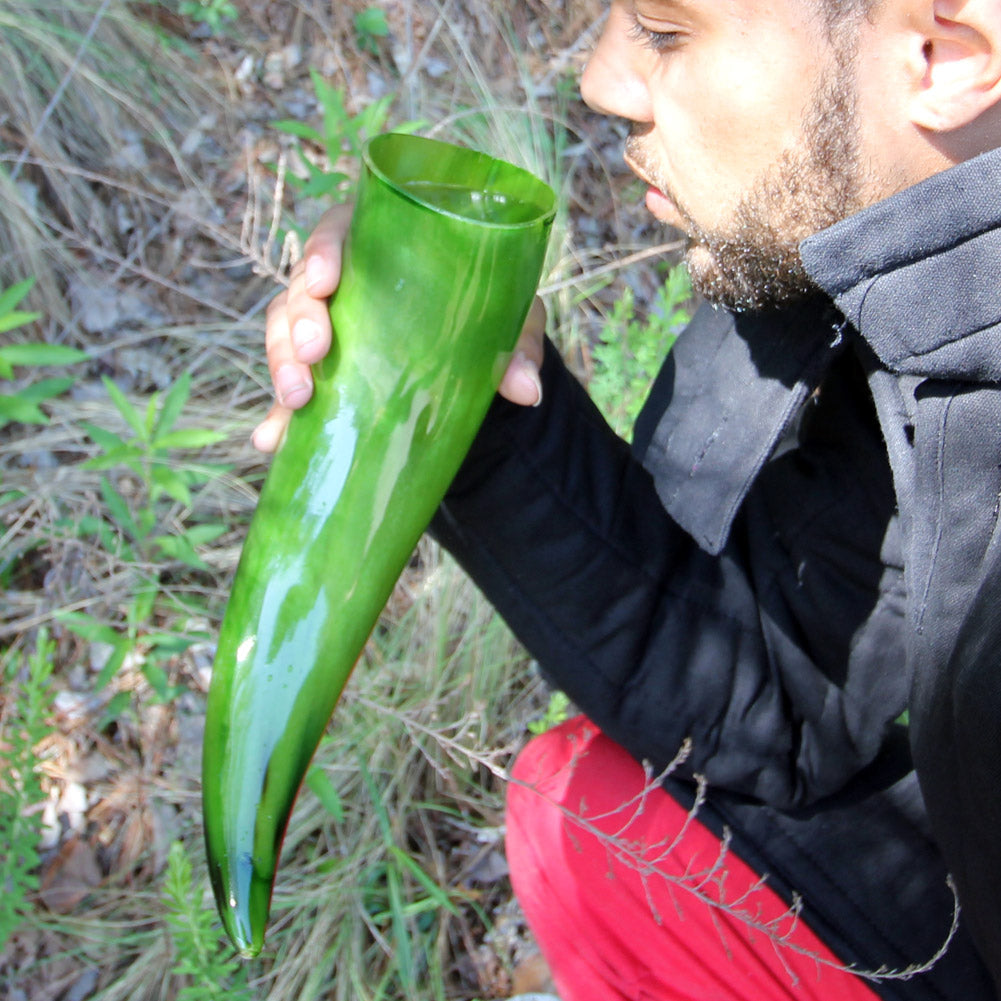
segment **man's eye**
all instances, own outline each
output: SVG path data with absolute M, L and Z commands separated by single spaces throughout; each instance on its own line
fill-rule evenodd
M 672 48 L 677 44 L 680 37 L 680 32 L 659 32 L 646 27 L 638 19 L 634 17 L 630 26 L 629 33 L 632 39 L 639 42 L 656 53 L 662 53 Z

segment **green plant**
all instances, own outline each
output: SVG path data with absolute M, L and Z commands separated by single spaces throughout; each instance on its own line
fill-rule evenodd
M 181 459 L 183 454 L 224 440 L 225 434 L 207 429 L 183 429 L 176 426 L 190 395 L 191 376 L 185 372 L 166 393 L 154 393 L 140 411 L 109 378 L 104 382 L 112 403 L 132 434 L 127 437 L 85 421 L 79 424 L 102 452 L 82 465 L 91 470 L 123 469 L 134 477 L 127 495 L 106 475 L 98 481 L 103 507 L 101 514 L 86 516 L 73 523 L 62 521 L 61 527 L 82 537 L 96 539 L 107 554 L 134 567 L 138 576 L 120 622 L 110 626 L 86 612 L 66 611 L 57 614 L 60 621 L 86 640 L 107 644 L 112 650 L 95 683 L 100 690 L 112 679 L 131 653 L 159 699 L 167 702 L 182 690 L 169 684 L 166 662 L 204 637 L 205 633 L 186 629 L 183 635 L 156 628 L 156 613 L 167 562 L 173 561 L 196 571 L 209 569 L 196 551 L 228 530 L 225 524 L 208 522 L 185 525 L 183 512 L 192 509 L 194 491 L 225 472 L 229 466 Z M 115 697 L 106 711 L 104 723 L 115 717 L 130 700 L 127 691 Z M 190 615 L 191 609 L 174 609 Z
M 96 692 L 106 687 L 131 656 L 152 688 L 155 700 L 169 702 L 184 691 L 185 687 L 170 684 L 168 666 L 171 659 L 196 643 L 208 639 L 208 633 L 200 630 L 187 630 L 182 634 L 155 628 L 154 613 L 160 589 L 157 579 L 140 583 L 135 594 L 125 607 L 122 624 L 113 626 L 103 623 L 87 612 L 61 611 L 56 613 L 56 619 L 77 635 L 93 644 L 103 644 L 110 652 L 93 683 Z M 115 720 L 131 702 L 132 694 L 123 690 L 111 698 L 98 725 L 99 731 Z
M 205 24 L 213 34 L 219 33 L 223 28 L 225 23 L 235 21 L 238 17 L 238 11 L 234 3 L 229 0 L 182 0 L 179 7 L 181 15 L 189 17 L 196 22 Z
M 11 422 L 39 425 L 47 424 L 50 420 L 39 405 L 45 401 L 60 395 L 73 385 L 74 379 L 71 375 L 44 379 L 24 386 L 12 393 L 0 393 L 0 428 Z M 71 364 L 87 359 L 86 353 L 70 347 L 36 342 L 6 344 L 0 347 L 0 379 L 13 380 L 15 367 Z M 34 285 L 34 278 L 28 278 L 0 292 L 0 336 L 39 319 L 40 313 L 20 310 L 18 306 Z
M 692 289 L 686 268 L 679 265 L 671 269 L 658 290 L 655 301 L 645 321 L 635 317 L 635 296 L 628 286 L 614 306 L 599 342 L 593 348 L 594 371 L 589 386 L 591 396 L 613 428 L 622 436 L 628 436 L 645 399 L 651 383 L 678 334 L 691 316 Z
M 243 1001 L 251 997 L 247 981 L 247 969 L 223 944 L 214 923 L 211 911 L 203 907 L 201 886 L 193 879 L 193 867 L 182 842 L 176 840 L 170 848 L 164 882 L 163 901 L 167 910 L 166 918 L 174 954 L 172 975 L 185 981 L 177 996 L 178 1001 L 210 1001 L 217 998 L 229 1001 Z
M 294 119 L 279 120 L 272 123 L 273 127 L 301 141 L 292 148 L 307 177 L 300 177 L 293 173 L 286 182 L 305 197 L 322 197 L 334 203 L 341 203 L 353 196 L 357 170 L 349 173 L 339 168 L 345 157 L 357 165 L 361 158 L 363 145 L 368 139 L 385 131 L 394 97 L 390 94 L 373 101 L 353 116 L 345 106 L 345 90 L 330 86 L 314 68 L 309 72 L 322 115 L 319 128 Z M 303 142 L 319 147 L 322 153 L 322 163 L 318 165 L 307 155 Z M 399 125 L 394 131 L 413 132 L 422 126 L 424 122 L 414 121 Z
M 26 912 L 28 894 L 38 888 L 39 843 L 41 834 L 41 814 L 38 808 L 46 798 L 39 779 L 37 747 L 52 729 L 47 721 L 51 698 L 50 684 L 55 647 L 45 630 L 38 633 L 34 651 L 20 660 L 12 658 L 4 671 L 5 695 L 0 738 L 0 841 L 4 846 L 0 854 L 0 951 Z
M 446 890 L 439 886 L 414 858 L 396 844 L 389 815 L 381 794 L 367 768 L 362 760 L 361 773 L 378 820 L 385 856 L 368 871 L 364 885 L 364 905 L 373 923 L 378 927 L 391 926 L 394 944 L 393 957 L 399 984 L 405 997 L 414 997 L 419 977 L 425 973 L 433 955 L 431 946 L 436 928 L 435 916 L 443 910 L 457 916 L 458 910 Z M 415 884 L 424 891 L 408 900 L 407 883 Z M 414 942 L 423 946 L 422 954 L 415 953 Z
M 532 734 L 538 735 L 544 733 L 567 720 L 571 704 L 568 697 L 562 691 L 553 691 L 550 695 L 546 710 L 541 717 L 528 722 L 527 727 Z
M 142 411 L 136 408 L 112 380 L 106 377 L 103 381 L 112 403 L 133 433 L 128 439 L 88 422 L 81 422 L 81 426 L 104 453 L 87 461 L 84 468 L 103 469 L 125 466 L 139 477 L 147 505 L 139 509 L 138 519 L 133 519 L 120 496 L 114 504 L 106 497 L 118 523 L 137 542 L 148 538 L 156 522 L 154 505 L 165 496 L 185 506 L 192 504 L 192 488 L 206 483 L 222 472 L 224 467 L 204 463 L 179 465 L 174 458 L 178 450 L 200 449 L 224 440 L 224 433 L 207 429 L 182 429 L 175 427 L 191 394 L 191 374 L 183 373 L 166 393 L 152 393 Z M 149 540 L 167 556 L 179 559 L 198 569 L 204 566 L 193 550 L 172 542 L 165 536 L 157 536 Z
M 355 34 L 355 41 L 361 51 L 377 56 L 379 52 L 379 40 L 389 35 L 389 28 L 385 13 L 381 8 L 370 6 L 355 13 L 353 22 Z

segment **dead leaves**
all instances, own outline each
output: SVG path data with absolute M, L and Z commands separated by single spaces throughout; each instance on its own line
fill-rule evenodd
M 76 836 L 63 844 L 55 856 L 50 860 L 45 869 L 39 893 L 42 903 L 51 911 L 62 914 L 68 914 L 74 911 L 92 891 L 100 885 L 103 878 L 94 847 Z

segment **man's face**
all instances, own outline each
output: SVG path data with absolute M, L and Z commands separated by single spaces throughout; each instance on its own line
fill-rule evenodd
M 688 261 L 694 284 L 709 300 L 737 308 L 759 308 L 799 298 L 811 288 L 797 252 L 801 240 L 873 201 L 874 182 L 863 171 L 857 122 L 855 76 L 847 45 L 833 46 L 823 25 L 803 0 L 613 0 L 606 29 L 583 77 L 582 95 L 593 108 L 634 122 L 625 152 L 628 163 L 650 186 L 645 204 L 657 218 L 684 231 L 689 237 Z

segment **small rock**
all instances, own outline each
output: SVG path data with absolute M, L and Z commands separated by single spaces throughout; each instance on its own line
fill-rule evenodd
M 19 180 L 15 186 L 21 198 L 26 206 L 34 215 L 38 210 L 39 192 L 36 185 L 27 181 Z
M 492 885 L 507 877 L 509 873 L 509 868 L 505 856 L 499 850 L 491 850 L 484 854 L 469 871 L 466 878 L 471 884 Z
M 94 673 L 98 673 L 104 669 L 115 650 L 114 644 L 103 642 L 98 640 L 94 640 L 89 643 L 88 651 L 89 657 L 89 669 Z
M 87 719 L 100 705 L 99 701 L 91 692 L 64 690 L 57 693 L 54 700 L 54 707 L 57 713 L 69 724 L 79 723 Z
M 73 832 L 82 833 L 85 827 L 88 798 L 86 791 L 80 783 L 73 781 L 66 783 L 63 789 L 58 808 L 59 812 L 65 816 L 67 825 Z
M 93 995 L 97 986 L 99 977 L 98 970 L 92 967 L 80 975 L 64 997 L 62 1001 L 85 1001 Z
M 162 318 L 151 307 L 145 296 L 138 289 L 111 285 L 106 279 L 96 275 L 90 277 L 80 274 L 71 279 L 69 286 L 70 298 L 81 326 L 89 333 L 109 333 L 126 323 L 143 321 L 150 322 Z
M 392 86 L 381 73 L 371 70 L 367 74 L 367 82 L 370 93 L 373 99 L 378 99 L 390 92 Z
M 450 72 L 450 66 L 446 61 L 432 57 L 425 60 L 423 66 L 424 71 L 433 79 L 438 79 Z
M 550 972 L 547 962 L 540 953 L 535 953 L 518 963 L 512 974 L 512 987 L 517 997 L 524 1001 L 537 1001 L 548 996 L 544 992 L 551 991 L 553 986 Z
M 285 84 L 285 63 L 281 52 L 270 52 L 265 56 L 262 75 L 262 82 L 268 87 L 277 91 L 283 89 Z

